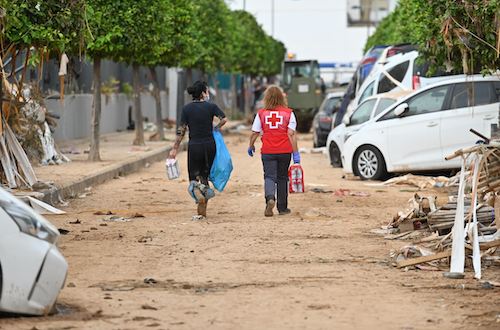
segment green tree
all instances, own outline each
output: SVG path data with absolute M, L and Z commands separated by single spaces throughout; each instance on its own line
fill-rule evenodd
M 195 22 L 196 18 L 194 14 L 197 7 L 194 0 L 187 0 L 178 2 L 176 1 L 172 4 L 170 24 L 165 27 L 164 36 L 171 44 L 169 49 L 155 58 L 151 58 L 149 62 L 149 66 L 152 77 L 154 88 L 154 94 L 156 102 L 156 117 L 158 130 L 160 141 L 164 139 L 163 125 L 160 92 L 158 86 L 158 81 L 155 66 L 177 67 L 184 61 L 188 63 L 193 63 L 201 46 L 196 39 L 198 35 Z

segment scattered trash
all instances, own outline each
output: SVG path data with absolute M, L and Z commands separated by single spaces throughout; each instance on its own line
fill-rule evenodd
M 333 191 L 333 195 L 336 196 L 354 196 L 367 197 L 371 196 L 371 194 L 366 192 L 350 192 L 350 189 L 337 189 Z
M 443 277 L 455 279 L 463 279 L 465 276 L 465 274 L 456 272 L 444 272 L 443 275 Z
M 316 188 L 314 188 L 310 191 L 317 193 L 333 193 L 333 191 L 329 190 L 331 191 L 326 191 L 322 189 Z
M 71 224 L 81 224 L 81 221 L 78 219 L 72 222 L 68 222 Z
M 150 167 L 150 165 L 151 164 L 147 163 L 143 166 L 146 168 Z
M 144 304 L 146 305 L 142 305 L 141 308 L 147 310 L 157 310 L 157 308 L 151 306 Z M 157 282 L 152 279 L 148 279 L 151 280 L 155 281 L 151 283 L 155 283 Z
M 194 216 L 190 219 L 193 221 L 198 220 L 203 220 L 204 218 L 204 216 L 202 215 L 196 215 L 198 216 Z
M 104 212 L 98 211 L 92 214 L 97 215 L 109 215 L 116 214 L 110 211 Z
M 38 213 L 43 215 L 44 214 L 64 214 L 67 212 L 58 209 L 48 204 L 30 196 L 27 196 L 29 202 L 32 208 Z
M 441 187 L 446 186 L 456 185 L 456 181 L 444 176 L 433 177 L 425 176 L 417 176 L 410 174 L 402 176 L 396 177 L 377 184 L 371 183 L 364 184 L 367 185 L 372 186 L 389 185 L 406 184 L 415 186 L 421 189 L 428 188 L 437 187 L 435 186 Z
M 58 230 L 61 235 L 65 235 L 69 233 L 71 231 L 59 228 L 58 229 Z
M 142 237 L 137 241 L 143 243 L 150 241 L 152 241 L 153 240 L 151 236 L 144 236 Z
M 130 222 L 134 220 L 126 218 L 122 217 L 114 216 L 109 216 L 109 217 L 97 219 L 100 221 L 115 222 Z

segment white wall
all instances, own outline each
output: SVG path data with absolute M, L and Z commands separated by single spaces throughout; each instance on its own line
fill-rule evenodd
M 55 119 L 57 126 L 53 136 L 56 142 L 77 139 L 90 136 L 91 132 L 91 124 L 93 94 L 76 94 L 64 96 L 62 107 L 60 107 L 60 99 L 49 99 L 45 100 L 46 109 L 53 113 L 62 117 L 59 119 Z M 133 106 L 133 100 L 127 98 L 126 94 L 111 94 L 107 104 L 104 94 L 102 97 L 102 107 L 100 132 L 103 133 L 113 132 L 119 130 L 125 130 L 128 125 L 128 114 L 129 106 Z M 156 122 L 156 101 L 150 93 L 141 93 L 141 109 L 144 117 L 148 117 L 149 121 Z M 168 106 L 168 98 L 166 92 L 161 92 L 162 114 L 162 118 L 165 118 L 176 119 L 176 113 L 175 109 Z M 132 112 L 132 120 L 135 118 Z

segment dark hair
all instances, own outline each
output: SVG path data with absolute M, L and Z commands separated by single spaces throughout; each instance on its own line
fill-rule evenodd
M 192 95 L 193 99 L 193 100 L 197 100 L 201 99 L 201 93 L 207 91 L 208 87 L 207 83 L 203 81 L 196 81 L 193 85 L 187 88 L 187 92 Z

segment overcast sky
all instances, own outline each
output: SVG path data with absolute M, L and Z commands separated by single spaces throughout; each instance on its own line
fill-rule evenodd
M 228 0 L 229 7 L 233 10 L 239 10 L 244 9 L 253 14 L 266 32 L 285 44 L 287 51 L 295 53 L 298 59 L 317 59 L 321 62 L 359 62 L 363 54 L 363 50 L 368 34 L 373 32 L 373 28 L 369 31 L 367 27 L 347 28 L 347 16 L 346 12 L 347 0 Z M 274 12 L 272 5 L 274 1 Z

